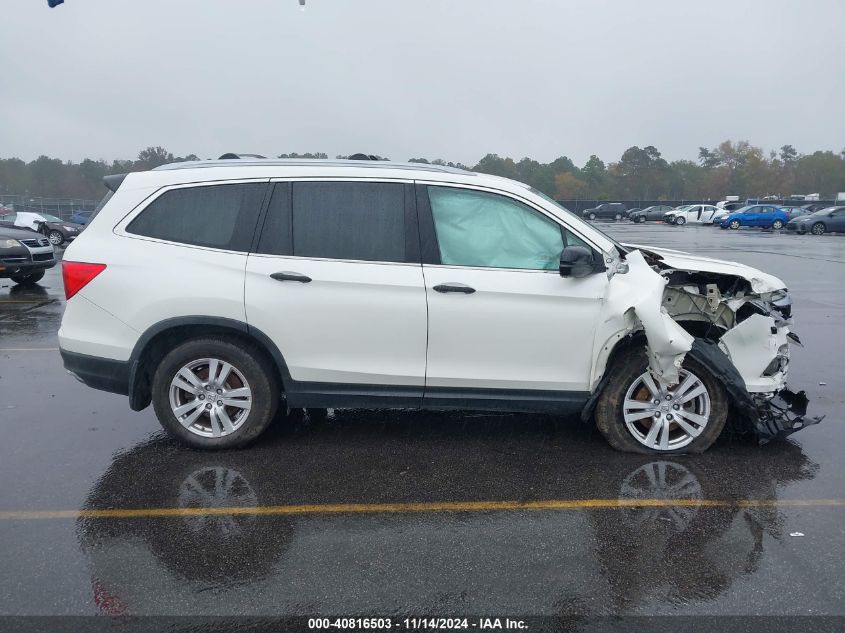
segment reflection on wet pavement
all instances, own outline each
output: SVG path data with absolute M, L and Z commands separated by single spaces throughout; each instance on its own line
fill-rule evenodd
M 656 601 L 668 605 L 715 600 L 739 578 L 757 573 L 767 543 L 784 539 L 779 508 L 718 508 L 695 505 L 703 499 L 776 499 L 779 485 L 812 478 L 819 468 L 793 443 L 783 443 L 764 455 L 753 445 L 740 443 L 730 447 L 753 477 L 732 478 L 723 468 L 724 457 L 651 460 L 607 453 L 590 431 L 561 426 L 554 420 L 526 420 L 524 416 L 432 416 L 422 413 L 341 411 L 321 423 L 279 421 L 267 443 L 247 452 L 212 454 L 186 451 L 162 437 L 120 454 L 92 489 L 84 508 L 140 507 L 159 508 L 257 507 L 309 502 L 571 498 L 684 499 L 692 504 L 681 507 L 632 507 L 570 511 L 458 512 L 314 516 L 206 515 L 137 520 L 81 518 L 78 522 L 79 540 L 91 564 L 92 584 L 120 600 L 121 607 L 133 613 L 208 613 L 224 595 L 229 606 L 248 599 L 249 612 L 297 614 L 371 609 L 417 613 L 432 609 L 529 609 L 531 613 L 554 614 L 563 600 L 569 613 L 635 612 Z M 603 597 L 600 606 L 592 601 L 597 591 Z M 603 461 L 601 471 L 588 467 Z

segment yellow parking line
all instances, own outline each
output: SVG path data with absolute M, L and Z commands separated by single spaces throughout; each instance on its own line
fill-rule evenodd
M 569 510 L 644 507 L 714 507 L 737 508 L 762 507 L 845 507 L 845 499 L 738 499 L 734 500 L 694 499 L 578 499 L 572 500 L 446 502 L 388 503 L 354 503 L 202 508 L 154 508 L 24 511 L 0 511 L 0 520 L 63 519 L 90 518 L 90 519 L 183 517 L 225 515 L 259 515 L 263 516 L 286 515 L 339 514 L 472 512 L 539 510 Z

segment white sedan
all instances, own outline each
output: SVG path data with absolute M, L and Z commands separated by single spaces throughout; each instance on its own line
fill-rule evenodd
M 669 224 L 683 225 L 688 223 L 693 224 L 712 224 L 714 216 L 722 210 L 713 205 L 688 205 L 676 209 L 665 214 L 664 219 Z

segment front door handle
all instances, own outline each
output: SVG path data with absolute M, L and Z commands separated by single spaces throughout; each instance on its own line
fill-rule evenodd
M 308 283 L 312 281 L 310 277 L 296 272 L 284 271 L 282 272 L 277 272 L 270 275 L 271 278 L 278 281 L 294 281 L 302 283 Z
M 475 289 L 464 284 L 458 283 L 449 283 L 447 284 L 441 284 L 433 287 L 434 290 L 441 293 L 456 293 L 471 294 L 475 292 Z

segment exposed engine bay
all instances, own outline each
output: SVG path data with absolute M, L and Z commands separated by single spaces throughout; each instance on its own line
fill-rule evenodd
M 608 271 L 610 279 L 596 346 L 597 369 L 592 379 L 594 394 L 583 415 L 589 416 L 613 351 L 636 337 L 645 338 L 649 372 L 662 388 L 678 384 L 680 368 L 687 355 L 707 367 L 724 386 L 736 415 L 730 420 L 734 429 L 753 431 L 762 443 L 789 434 L 822 419 L 806 417 L 808 399 L 804 392 L 793 393 L 786 388 L 790 343 L 800 344 L 799 338 L 792 331 L 792 305 L 787 289 L 781 280 L 744 265 L 694 256 L 674 251 L 630 246 L 631 250 Z

